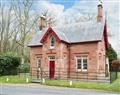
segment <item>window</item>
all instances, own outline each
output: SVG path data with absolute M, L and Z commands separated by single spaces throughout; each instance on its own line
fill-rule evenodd
M 87 71 L 87 67 L 88 61 L 87 57 L 76 57 L 76 61 L 77 71 Z
M 49 60 L 55 60 L 55 56 L 49 56 L 49 58 L 48 56 Z
M 82 65 L 81 61 L 82 63 L 81 59 L 77 59 L 77 69 L 81 69 L 81 63 Z
M 40 68 L 41 66 L 41 59 L 39 58 L 37 58 L 37 67 Z
M 53 36 L 51 36 L 50 41 L 50 47 L 51 49 L 54 48 L 55 41 Z

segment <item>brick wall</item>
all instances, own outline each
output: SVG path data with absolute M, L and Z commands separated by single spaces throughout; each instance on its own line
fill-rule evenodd
M 104 40 L 103 40 L 100 42 L 91 42 L 76 44 L 72 44 L 71 43 L 70 48 L 67 44 L 60 42 L 56 39 L 55 40 L 55 47 L 54 49 L 50 49 L 50 35 L 49 35 L 44 43 L 43 42 L 43 47 L 37 46 L 39 47 L 31 47 L 30 52 L 30 63 L 31 63 L 30 67 L 32 68 L 37 66 L 36 64 L 36 60 L 37 58 L 41 58 L 42 60 L 42 69 L 46 74 L 48 78 L 49 76 L 49 56 L 55 56 L 55 78 L 63 78 L 68 77 L 69 64 L 70 62 L 70 69 L 72 72 L 70 72 L 71 77 L 75 75 L 77 73 L 86 75 L 84 74 L 87 72 L 77 72 L 76 67 L 76 62 L 75 57 L 78 56 L 87 56 L 88 58 L 88 67 L 87 74 L 91 72 L 98 72 L 101 67 L 101 71 L 105 69 L 105 53 Z M 70 56 L 69 56 L 69 48 L 70 50 Z M 32 73 L 36 74 L 35 72 Z M 69 61 L 69 57 L 70 57 L 70 59 Z M 75 73 L 72 73 L 73 71 Z

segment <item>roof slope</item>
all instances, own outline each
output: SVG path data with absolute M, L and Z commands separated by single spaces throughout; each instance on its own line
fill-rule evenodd
M 40 38 L 42 37 L 43 33 L 42 31 L 38 31 L 33 37 L 31 41 L 31 42 L 28 43 L 28 46 L 35 46 L 42 45 L 42 43 L 40 43 Z
M 57 35 L 60 39 L 60 40 L 70 43 L 84 42 L 89 41 L 98 41 L 102 40 L 103 33 L 104 29 L 105 22 L 103 19 L 103 21 L 98 23 L 97 21 L 91 21 L 85 22 L 66 25 L 62 27 L 52 27 L 52 29 Z M 47 32 L 48 28 L 47 28 L 43 30 L 38 32 L 33 38 L 31 42 L 27 45 L 29 46 L 42 45 L 42 43 L 40 43 L 40 41 L 46 32 Z

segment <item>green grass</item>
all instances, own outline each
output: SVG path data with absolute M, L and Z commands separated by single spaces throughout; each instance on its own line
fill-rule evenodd
M 120 92 L 120 73 L 118 73 L 118 79 L 114 81 L 114 82 L 110 84 L 111 83 L 105 83 L 91 82 L 77 82 L 79 81 L 73 82 L 72 86 L 70 86 L 69 81 L 55 80 L 46 80 L 44 84 L 45 85 L 55 86 L 64 87 L 80 88 L 91 89 L 104 90 L 109 91 Z M 15 75 L 11 76 L 0 76 L 0 83 L 22 83 L 26 83 L 26 79 L 23 75 L 23 77 L 19 77 L 18 75 L 13 76 Z M 7 78 L 9 78 L 9 81 L 7 82 Z M 29 83 L 31 81 L 29 78 Z
M 24 77 L 20 77 L 17 75 L 12 75 L 8 76 L 0 76 L 0 83 L 26 83 L 26 78 Z M 8 82 L 7 80 L 8 77 Z M 30 83 L 30 78 L 29 81 Z
M 80 88 L 91 89 L 104 90 L 109 91 L 120 92 L 120 73 L 118 73 L 118 79 L 114 81 L 114 82 L 110 84 L 111 83 L 105 83 L 91 82 L 76 82 L 78 81 L 74 82 L 73 83 L 71 87 L 69 83 L 68 81 L 56 80 L 45 80 L 47 81 L 43 84 L 46 85 L 54 86 L 67 87 Z

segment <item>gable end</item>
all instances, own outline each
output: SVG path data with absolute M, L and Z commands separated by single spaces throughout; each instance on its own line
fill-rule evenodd
M 42 44 L 44 42 L 50 33 L 54 36 L 55 36 L 55 37 L 59 42 L 60 40 L 60 39 L 57 35 L 53 30 L 52 28 L 49 28 L 43 36 L 41 40 L 40 41 Z

